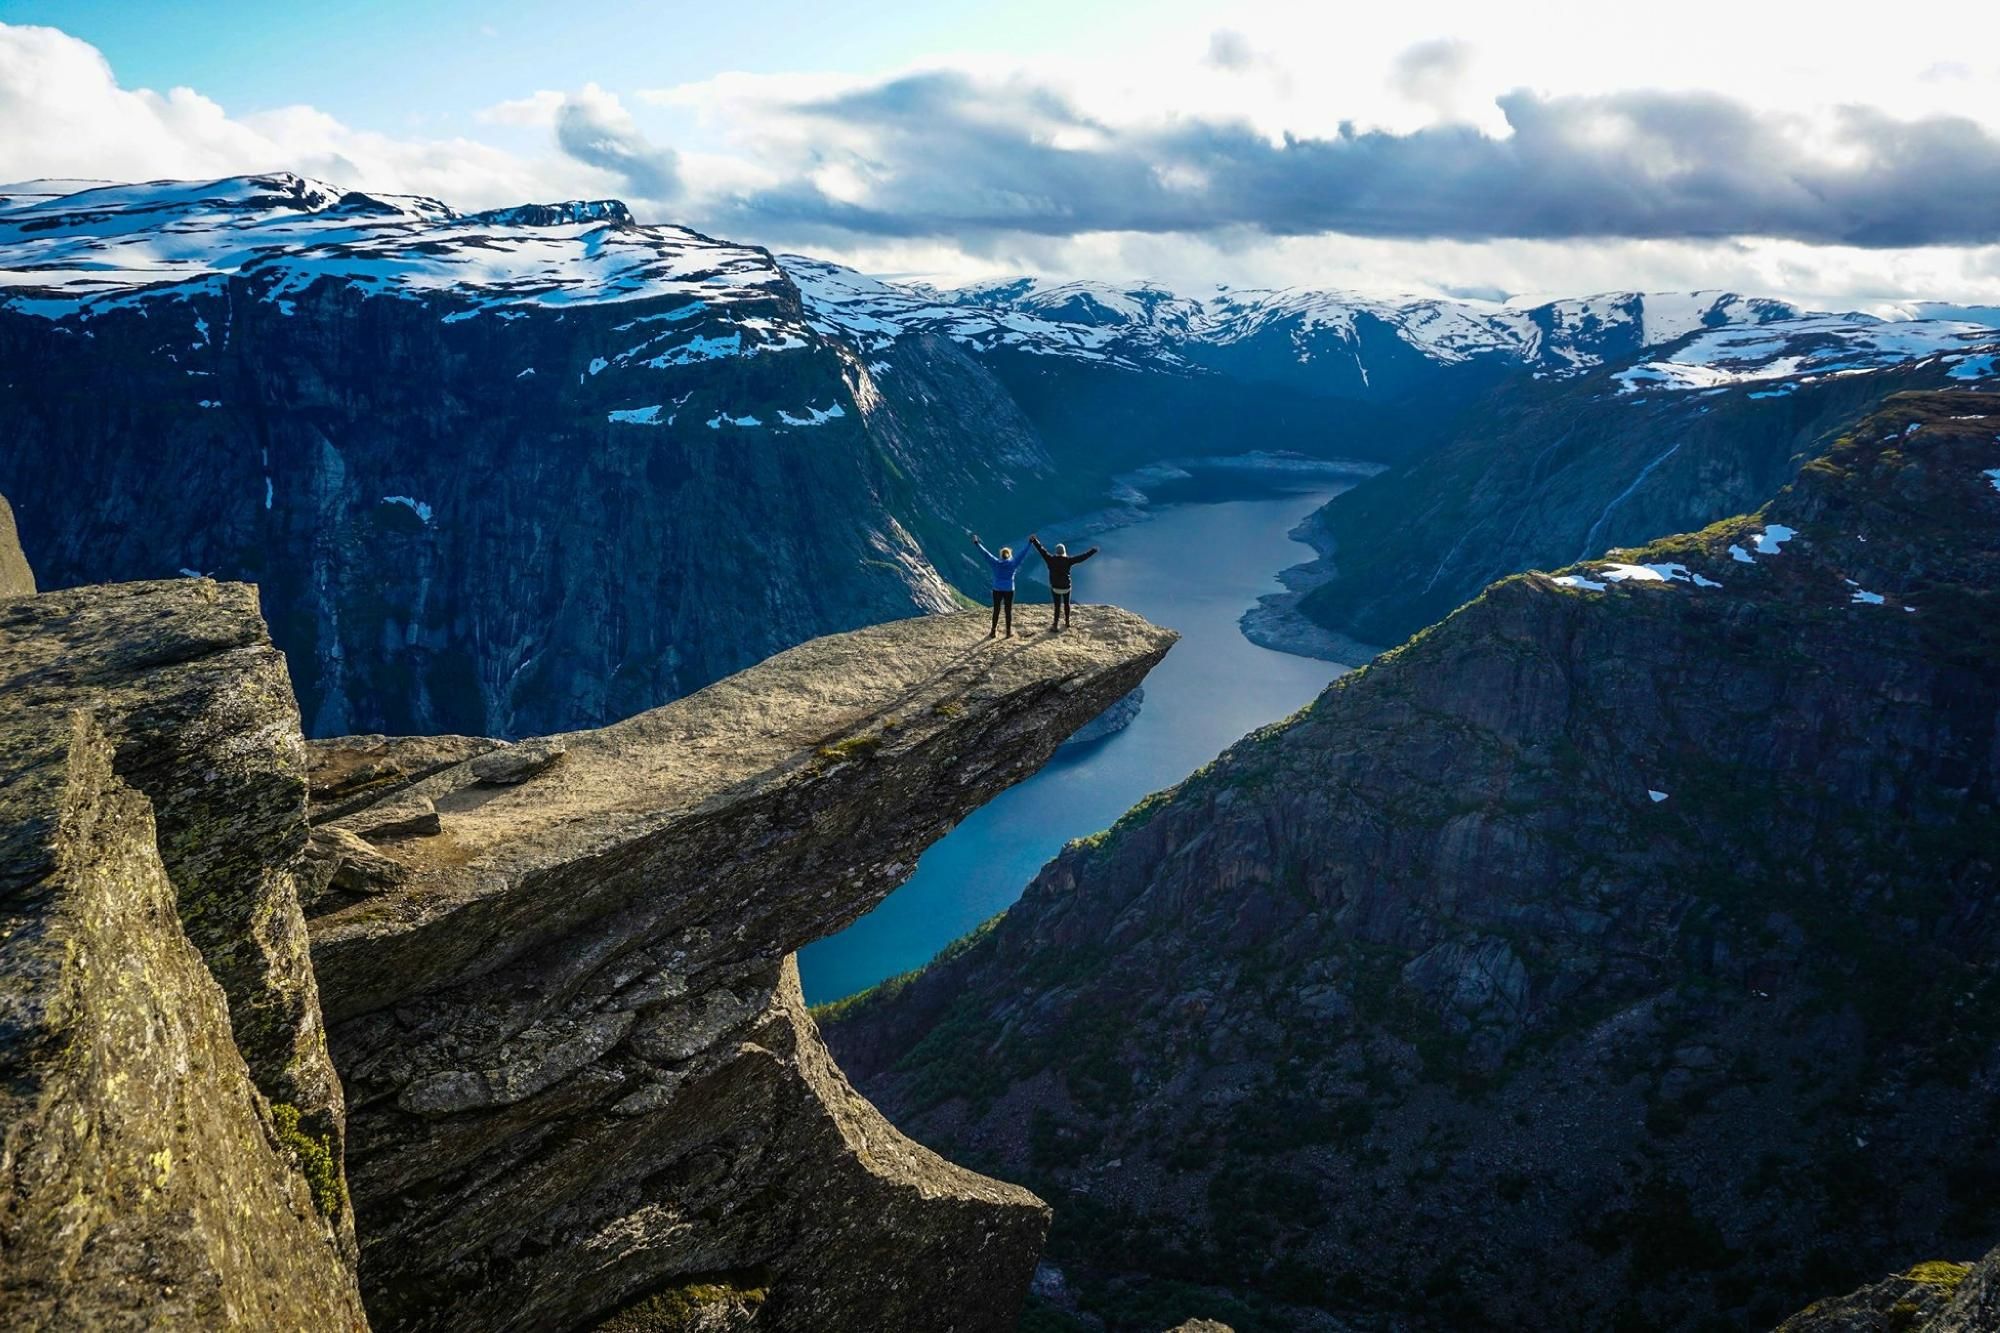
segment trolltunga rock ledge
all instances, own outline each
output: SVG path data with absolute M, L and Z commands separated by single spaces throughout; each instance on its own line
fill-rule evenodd
M 827 1055 L 799 996 L 793 951 L 863 915 L 908 876 L 921 850 L 974 808 L 1041 765 L 1068 735 L 1135 687 L 1176 636 L 1120 610 L 1084 607 L 1073 633 L 986 640 L 984 613 L 921 617 L 812 641 L 678 701 L 610 727 L 486 749 L 408 782 L 394 778 L 393 743 L 379 737 L 316 744 L 315 771 L 354 772 L 342 745 L 371 746 L 388 774 L 314 830 L 312 950 L 336 1063 L 349 1088 L 349 1175 L 362 1242 L 362 1284 L 376 1328 L 574 1328 L 722 1292 L 760 1329 L 1011 1329 L 1047 1223 L 1047 1209 L 1028 1192 L 961 1170 L 903 1137 L 851 1088 Z

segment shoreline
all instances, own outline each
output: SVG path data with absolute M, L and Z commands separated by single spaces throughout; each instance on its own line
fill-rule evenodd
M 1352 670 L 1365 666 L 1386 649 L 1366 644 L 1319 625 L 1298 612 L 1296 606 L 1302 594 L 1297 592 L 1263 594 L 1256 605 L 1243 612 L 1238 623 L 1244 637 L 1258 646 L 1292 655 L 1326 661 Z
M 1327 661 L 1356 670 L 1384 652 L 1384 647 L 1368 644 L 1313 621 L 1296 609 L 1306 594 L 1332 580 L 1337 572 L 1333 559 L 1335 544 L 1318 521 L 1318 509 L 1295 525 L 1287 535 L 1316 552 L 1313 557 L 1280 571 L 1276 576 L 1286 591 L 1262 594 L 1239 618 L 1239 628 L 1246 638 L 1266 649 Z

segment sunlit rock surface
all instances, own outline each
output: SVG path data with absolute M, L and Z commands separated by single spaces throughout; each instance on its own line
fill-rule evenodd
M 1045 761 L 1064 738 L 1133 688 L 1174 638 L 1133 615 L 1098 607 L 1075 632 L 988 641 L 984 613 L 916 618 L 811 642 L 672 704 L 612 726 L 489 751 L 399 786 L 315 830 L 333 870 L 313 910 L 314 952 L 339 1066 L 352 1092 L 349 1167 L 363 1239 L 362 1278 L 378 1328 L 571 1328 L 694 1286 L 758 1292 L 759 1326 L 799 1329 L 1010 1328 L 1046 1228 L 1047 1210 L 1028 1192 L 963 1171 L 903 1137 L 852 1090 L 828 1057 L 800 1000 L 792 951 L 854 920 L 905 879 L 921 850 L 965 814 Z M 318 770 L 335 766 L 337 744 L 316 746 Z

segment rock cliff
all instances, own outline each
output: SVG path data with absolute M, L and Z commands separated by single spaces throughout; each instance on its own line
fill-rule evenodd
M 1664 1327 L 1775 1322 L 1807 1301 L 1924 1254 L 1975 1252 L 2000 1233 L 1999 1066 L 2000 638 L 2000 396 L 1958 392 L 1900 396 L 1835 443 L 1761 512 L 1549 575 L 1505 579 L 1455 614 L 1050 863 L 998 924 L 915 979 L 848 1006 L 824 1025 L 842 1066 L 900 1125 L 960 1159 L 1033 1186 L 1057 1207 L 1049 1258 L 1113 1328 L 1177 1283 L 1201 1282 L 1265 1302 L 1287 1326 L 1359 1313 L 1433 1326 Z
M 363 1238 L 363 1282 L 377 1328 L 572 1328 L 713 1287 L 758 1291 L 760 1328 L 1005 1328 L 1027 1285 L 1047 1215 L 1031 1194 L 962 1171 L 902 1137 L 852 1090 L 824 1052 L 799 997 L 792 951 L 864 913 L 905 878 L 922 848 L 992 794 L 1039 766 L 1067 735 L 1134 687 L 1173 636 L 1107 608 L 1082 632 L 989 642 L 978 614 L 916 618 L 807 644 L 665 707 L 610 727 L 488 751 L 404 783 L 389 782 L 315 831 L 327 884 L 313 904 L 314 953 L 336 1058 L 351 1091 L 349 1169 Z M 337 743 L 319 746 L 321 770 L 339 768 Z
M 0 1321 L 17 1328 L 362 1329 L 352 1236 L 339 1158 L 341 1095 L 324 1047 L 302 922 L 287 872 L 304 839 L 297 715 L 248 591 L 205 584 L 154 585 L 14 599 L 0 605 L 0 1082 Z
M 955 604 L 928 552 L 962 547 L 956 514 L 987 516 L 1051 470 L 1037 435 L 1003 389 L 947 339 L 910 338 L 868 359 L 808 326 L 798 292 L 766 253 L 673 227 L 638 227 L 619 207 L 458 216 L 434 201 L 372 198 L 282 175 L 104 191 L 0 216 L 0 266 L 25 270 L 0 304 L 0 407 L 10 426 L 0 472 L 45 587 L 199 573 L 257 582 L 311 735 L 374 732 L 526 735 L 612 721 L 681 695 L 810 637 Z M 173 263 L 155 255 L 161 228 L 173 231 Z
M 346 737 L 305 747 L 283 667 L 246 586 L 185 580 L 64 590 L 0 602 L 0 870 L 5 1196 L 0 1198 L 0 1320 L 17 1327 L 340 1328 L 372 1328 L 1009 1328 L 1047 1226 L 1035 1196 L 956 1167 L 899 1135 L 834 1067 L 800 998 L 792 950 L 864 912 L 900 882 L 922 848 L 980 802 L 1042 764 L 1068 734 L 1135 687 L 1174 636 L 1108 608 L 1079 633 L 989 642 L 977 615 L 926 617 L 814 641 L 678 702 L 611 727 L 510 744 L 476 737 Z

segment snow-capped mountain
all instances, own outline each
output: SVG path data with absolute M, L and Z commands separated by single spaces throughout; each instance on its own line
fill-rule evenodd
M 848 340 L 863 351 L 877 351 L 904 337 L 917 334 L 945 335 L 977 353 L 1008 349 L 1035 356 L 1058 356 L 1134 369 L 1186 365 L 1158 335 L 1155 322 L 1134 318 L 1115 320 L 1088 317 L 1089 312 L 1040 309 L 1029 303 L 1007 303 L 984 299 L 981 287 L 942 291 L 926 284 L 888 282 L 834 263 L 797 255 L 782 255 L 777 262 L 798 286 L 813 327 L 825 334 Z M 1132 294 L 1117 294 L 1119 314 L 1127 313 L 1140 304 Z
M 575 201 L 462 215 L 429 197 L 360 194 L 289 173 L 198 183 L 176 182 L 99 186 L 53 197 L 24 187 L 0 187 L 0 306 L 44 318 L 91 317 L 128 303 L 217 291 L 230 278 L 249 283 L 259 299 L 281 307 L 316 282 L 331 281 L 365 296 L 442 300 L 454 319 L 518 316 L 526 307 L 565 307 L 680 298 L 694 311 L 769 300 L 787 285 L 766 251 L 727 244 L 679 227 L 637 227 L 621 201 Z M 746 323 L 747 337 L 799 344 L 800 327 Z
M 1290 581 L 1306 590 L 1297 607 L 1321 626 L 1374 643 L 1390 644 L 1448 613 L 1495 579 L 1528 568 L 1552 569 L 1753 508 L 1869 411 L 1900 390 L 1990 390 L 2000 386 L 2000 329 L 1962 319 L 1875 320 L 1820 316 L 1695 331 L 1633 362 L 1558 380 L 1514 380 L 1481 400 L 1477 424 L 1394 474 L 1332 501 L 1310 523 L 1316 545 L 1337 558 Z
M 1788 303 L 1721 292 L 1611 294 L 1526 305 L 1424 297 L 1389 299 L 1336 291 L 1220 287 L 1195 297 L 1150 284 L 1121 287 L 1092 281 L 994 280 L 952 290 L 879 280 L 825 261 L 785 254 L 778 262 L 799 286 L 816 328 L 872 347 L 914 332 L 942 334 L 980 352 L 1006 351 L 1093 361 L 1126 368 L 1206 369 L 1316 386 L 1327 392 L 1376 389 L 1385 370 L 1391 385 L 1402 385 L 1398 364 L 1413 357 L 1431 368 L 1491 362 L 1564 373 L 1618 360 L 1698 330 L 1797 318 L 1801 311 Z
M 617 201 L 557 203 L 462 215 L 436 200 L 359 194 L 293 174 L 209 181 L 0 187 L 0 481 L 46 585 L 199 574 L 255 580 L 313 730 L 544 732 L 609 720 L 674 697 L 811 636 L 955 603 L 936 561 L 964 561 L 959 528 L 995 514 L 966 507 L 1050 471 L 1032 427 L 999 386 L 951 344 L 890 349 L 871 373 L 848 346 L 809 327 L 796 290 L 765 251 L 672 227 L 639 226 Z
M 790 279 L 802 296 L 807 325 L 867 355 L 911 334 L 943 334 L 975 353 L 1015 352 L 1137 370 L 1210 371 L 1245 380 L 1286 383 L 1312 394 L 1393 394 L 1440 368 L 1505 365 L 1561 374 L 1620 360 L 1707 329 L 1718 339 L 1676 359 L 1633 368 L 1625 382 L 1699 386 L 1715 368 L 1757 358 L 1769 344 L 1741 328 L 1801 318 L 1793 305 L 1723 292 L 1623 293 L 1522 305 L 1432 298 L 1386 299 L 1329 290 L 1220 288 L 1196 297 L 1149 284 L 1121 287 L 1095 281 L 994 280 L 952 290 L 880 280 L 828 262 L 723 242 L 677 226 L 637 226 L 619 201 L 580 201 L 460 214 L 434 198 L 349 192 L 327 183 L 284 173 L 203 183 L 33 182 L 0 188 L 0 306 L 25 314 L 84 320 L 129 302 L 194 295 L 235 277 L 281 310 L 314 282 L 341 283 L 359 295 L 441 300 L 452 319 L 517 318 L 526 309 L 680 298 L 689 314 L 734 314 L 728 336 L 674 338 L 673 319 L 658 316 L 643 343 L 607 350 L 607 362 L 709 359 L 803 346 L 804 327 L 765 308 Z M 1829 348 L 1866 345 L 1865 364 L 1882 364 L 1930 345 L 1887 334 L 1870 339 L 1868 318 L 1844 315 L 1799 330 Z
M 1621 392 L 1709 390 L 1740 385 L 1762 385 L 1751 396 L 1762 397 L 1793 393 L 1826 377 L 1848 375 L 1937 358 L 1952 379 L 1968 381 L 1993 375 L 1994 357 L 1976 350 L 2000 337 L 1993 326 L 1956 319 L 1881 320 L 1850 316 L 1819 316 L 1777 321 L 1756 327 L 1728 327 L 1706 331 L 1612 375 Z

